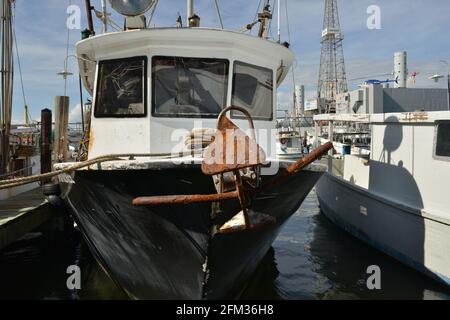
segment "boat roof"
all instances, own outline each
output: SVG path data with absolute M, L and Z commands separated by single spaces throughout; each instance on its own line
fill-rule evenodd
M 228 59 L 232 61 L 237 60 L 273 69 L 278 70 L 277 85 L 280 85 L 286 76 L 295 58 L 294 53 L 285 46 L 276 42 L 264 39 L 240 32 L 219 29 L 205 28 L 151 28 L 108 33 L 97 35 L 81 41 L 77 45 L 77 55 L 79 62 L 81 74 L 86 88 L 91 94 L 93 90 L 96 61 L 114 59 L 143 55 L 148 56 L 161 55 L 187 57 Z

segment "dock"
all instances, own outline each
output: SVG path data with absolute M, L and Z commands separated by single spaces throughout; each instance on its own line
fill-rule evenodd
M 48 220 L 51 216 L 51 207 L 46 200 L 42 193 L 41 188 L 37 188 L 30 191 L 18 195 L 5 200 L 0 200 L 0 250 L 19 239 L 27 233 L 35 229 Z

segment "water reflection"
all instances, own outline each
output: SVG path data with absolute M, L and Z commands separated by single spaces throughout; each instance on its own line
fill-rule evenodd
M 242 295 L 242 299 L 375 299 L 450 299 L 450 292 L 447 288 L 375 250 L 337 228 L 320 213 L 315 193 L 311 192 L 301 208 L 286 225 L 254 275 Z M 0 252 L 0 299 L 127 299 L 125 295 L 103 271 L 95 261 L 80 238 L 79 233 L 54 239 L 47 239 L 42 232 L 30 234 L 25 238 Z M 74 294 L 66 289 L 66 268 L 76 263 L 82 268 L 82 289 Z M 382 291 L 369 291 L 366 286 L 366 268 L 371 265 L 379 265 L 382 273 Z
M 269 252 L 266 255 L 250 281 L 249 282 L 246 289 L 240 298 L 244 300 L 250 299 L 269 300 L 282 300 L 276 281 L 279 275 L 277 264 L 275 257 L 275 252 L 273 248 L 270 248 Z

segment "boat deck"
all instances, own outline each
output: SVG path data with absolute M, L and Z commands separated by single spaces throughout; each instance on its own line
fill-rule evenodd
M 51 214 L 50 206 L 45 199 L 40 188 L 37 188 L 32 190 L 10 198 L 9 199 L 0 201 L 0 250 L 20 238 L 27 233 L 38 227 L 50 218 Z

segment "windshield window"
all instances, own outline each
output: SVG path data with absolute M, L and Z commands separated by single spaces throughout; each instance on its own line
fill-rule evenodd
M 254 119 L 259 120 L 273 120 L 273 74 L 272 70 L 265 68 L 256 66 L 241 62 L 236 61 L 234 67 L 232 104 L 238 106 L 242 107 L 248 110 Z M 242 114 L 240 112 L 232 111 L 232 118 L 241 118 Z
M 153 115 L 158 117 L 216 117 L 226 105 L 227 99 L 227 94 L 229 61 L 221 59 L 191 58 L 173 57 L 163 57 L 159 56 L 152 59 L 153 99 Z
M 146 57 L 137 57 L 132 58 L 104 61 L 99 62 L 97 91 L 96 95 L 95 112 L 95 117 L 139 117 L 146 116 L 146 68 L 147 62 Z

